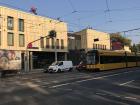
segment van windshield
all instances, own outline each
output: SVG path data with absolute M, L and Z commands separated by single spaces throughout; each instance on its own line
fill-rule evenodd
M 58 65 L 61 63 L 58 61 L 57 62 L 53 62 L 51 65 L 53 66 Z

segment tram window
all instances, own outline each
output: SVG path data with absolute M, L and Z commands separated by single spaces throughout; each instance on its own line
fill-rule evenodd
M 140 61 L 140 57 L 139 56 L 137 61 Z
M 127 61 L 130 62 L 136 62 L 136 57 L 134 56 L 127 56 Z
M 125 62 L 125 57 L 123 56 L 101 56 L 100 58 L 100 62 L 101 64 L 114 63 L 118 63 Z
M 140 61 L 140 57 L 139 56 L 137 61 Z
M 140 57 L 136 56 L 136 60 L 137 62 L 140 61 Z

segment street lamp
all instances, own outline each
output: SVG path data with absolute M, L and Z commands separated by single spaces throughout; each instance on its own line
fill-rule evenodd
M 55 48 L 55 61 L 57 61 L 57 55 L 56 42 L 56 36 L 57 34 L 55 30 L 51 30 L 49 33 L 49 37 L 53 39 L 54 39 L 55 46 L 54 44 Z

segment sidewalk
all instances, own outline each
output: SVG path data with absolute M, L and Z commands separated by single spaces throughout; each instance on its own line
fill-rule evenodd
M 43 69 L 33 69 L 33 70 L 26 72 L 21 70 L 19 73 L 20 74 L 25 75 L 28 74 L 26 75 L 30 74 L 43 73 Z

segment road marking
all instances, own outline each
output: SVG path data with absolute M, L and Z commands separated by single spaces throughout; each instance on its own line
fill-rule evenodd
M 56 88 L 68 85 L 76 83 L 79 83 L 93 80 L 101 79 L 105 78 L 119 75 L 131 72 L 134 72 L 132 71 L 128 71 L 126 72 L 120 73 L 109 75 L 97 77 L 86 79 L 73 82 L 67 83 L 56 85 L 49 87 L 50 88 Z
M 100 93 L 95 93 L 96 95 L 100 95 L 104 96 L 108 94 Z
M 136 80 L 133 80 L 120 84 L 120 86 L 126 85 L 135 81 Z
M 72 83 L 67 83 L 58 85 L 56 85 L 49 88 L 54 88 L 63 86 L 71 84 Z
M 136 100 L 138 98 L 132 97 L 123 97 L 129 99 Z

